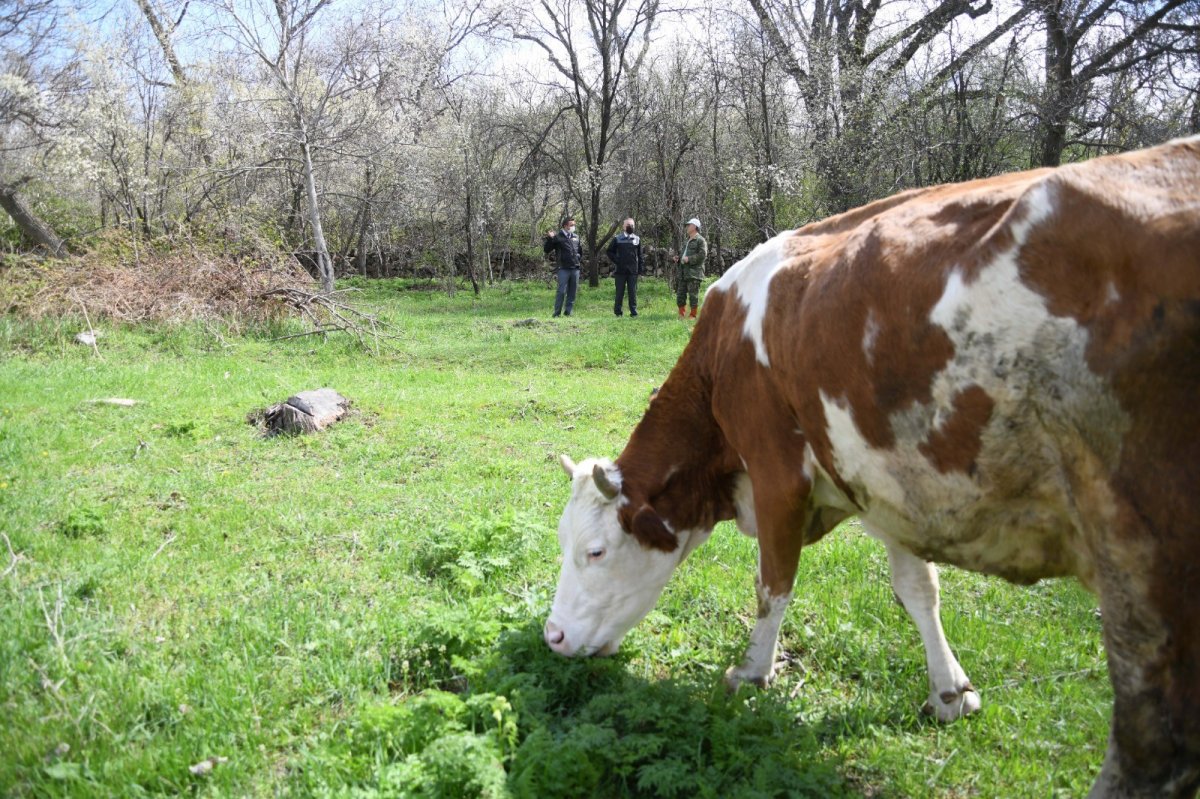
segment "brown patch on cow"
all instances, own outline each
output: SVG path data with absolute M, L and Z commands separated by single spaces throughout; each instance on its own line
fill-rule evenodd
M 904 193 L 880 204 L 797 231 L 786 245 L 791 262 L 774 277 L 763 330 L 773 370 L 805 377 L 795 382 L 789 401 L 818 462 L 843 493 L 857 503 L 855 488 L 844 483 L 833 461 L 821 396 L 845 404 L 868 445 L 883 450 L 896 445 L 891 416 L 912 407 L 931 403 L 934 379 L 956 355 L 947 331 L 929 320 L 931 310 L 941 297 L 951 269 L 963 263 L 965 243 L 982 241 L 1002 220 L 1034 177 L 1028 174 Z M 969 394 L 959 425 L 969 429 L 983 406 L 979 399 Z M 947 465 L 958 462 L 948 444 L 935 447 Z M 875 331 L 870 353 L 863 348 L 869 318 Z
M 1193 140 L 1115 158 L 1103 159 L 1058 171 L 1053 178 L 1057 201 L 1072 223 L 1043 227 L 1032 232 L 1021 255 L 1023 279 L 1046 298 L 1050 312 L 1072 318 L 1088 330 L 1088 368 L 1107 381 L 1130 424 L 1120 441 L 1111 487 L 1121 507 L 1109 541 L 1097 544 L 1109 552 L 1127 552 L 1130 546 L 1150 547 L 1136 564 L 1125 558 L 1111 566 L 1117 572 L 1099 576 L 1101 597 L 1136 569 L 1148 595 L 1130 601 L 1130 606 L 1157 619 L 1166 642 L 1139 666 L 1148 684 L 1138 701 L 1151 707 L 1121 723 L 1120 684 L 1114 730 L 1125 749 L 1146 740 L 1160 751 L 1142 753 L 1166 764 L 1188 752 L 1200 776 L 1200 590 L 1200 396 L 1200 201 L 1200 142 Z M 1105 626 L 1110 650 L 1136 631 L 1107 632 L 1111 619 L 1106 607 Z
M 1020 254 L 1022 280 L 1045 297 L 1050 313 L 1072 318 L 1088 331 L 1087 366 L 1110 387 L 1128 425 L 1117 432 L 1104 419 L 1082 428 L 1090 443 L 1119 432 L 1115 446 L 1097 446 L 1097 456 L 1113 471 L 1109 485 L 1118 507 L 1115 517 L 1091 532 L 1100 567 L 1094 578 L 1104 611 L 1105 638 L 1115 695 L 1113 730 L 1123 789 L 1147 795 L 1173 783 L 1172 795 L 1189 796 L 1200 786 L 1200 590 L 1200 384 L 1200 149 L 1195 140 L 1060 169 L 1051 180 L 1063 224 L 1044 225 L 1031 232 Z
M 1200 787 L 1200 591 L 1200 434 L 1200 309 L 1184 314 L 1178 302 L 1174 307 L 1159 323 L 1151 314 L 1134 334 L 1141 357 L 1131 362 L 1113 364 L 1112 383 L 1123 408 L 1129 411 L 1133 422 L 1123 441 L 1118 468 L 1110 484 L 1122 507 L 1109 539 L 1101 545 L 1114 554 L 1113 573 L 1100 575 L 1100 591 L 1105 610 L 1104 623 L 1116 698 L 1113 729 L 1124 756 L 1140 758 L 1141 763 L 1165 773 L 1190 758 L 1193 772 L 1182 784 Z M 1129 596 L 1124 585 L 1136 577 L 1145 592 Z M 1124 555 L 1132 549 L 1147 551 L 1137 558 Z M 1192 273 L 1200 273 L 1200 256 L 1196 255 Z M 1141 680 L 1131 681 L 1124 673 L 1136 674 Z
M 934 466 L 940 473 L 959 472 L 973 474 L 976 467 L 976 460 L 982 447 L 982 433 L 992 414 L 995 403 L 982 387 L 974 384 L 953 397 L 951 414 L 938 429 L 931 431 L 926 441 L 920 444 L 918 449 Z
M 667 552 L 674 552 L 679 546 L 678 538 L 666 526 L 662 518 L 648 505 L 642 505 L 632 516 L 625 527 L 643 546 Z
M 707 358 L 718 349 L 719 326 L 712 308 L 697 325 L 681 357 L 664 384 L 657 389 L 646 411 L 616 463 L 622 475 L 622 492 L 631 500 L 618 514 L 624 529 L 643 540 L 634 527 L 634 513 L 644 503 L 675 530 L 711 529 L 716 523 L 735 518 L 733 475 L 744 468 L 714 416 L 713 379 Z M 646 540 L 660 540 L 654 532 L 648 529 Z

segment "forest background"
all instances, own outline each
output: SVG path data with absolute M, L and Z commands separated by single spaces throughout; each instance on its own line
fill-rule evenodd
M 665 253 L 679 245 L 682 220 L 698 215 L 714 252 L 713 273 L 771 235 L 902 189 L 1072 161 L 1161 142 L 1200 129 L 1200 3 L 1190 0 L 569 0 L 366 3 L 323 0 L 122 0 L 76 3 L 53 0 L 1 0 L 0 5 L 0 208 L 0 252 L 84 253 L 117 236 L 126 249 L 157 240 L 159 253 L 210 244 L 292 252 L 329 291 L 336 276 L 421 276 L 474 283 L 544 274 L 539 237 L 565 210 L 577 214 L 592 286 L 607 268 L 600 254 L 622 218 L 634 216 L 647 243 Z

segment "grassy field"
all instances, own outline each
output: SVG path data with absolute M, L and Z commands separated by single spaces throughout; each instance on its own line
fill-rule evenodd
M 582 291 L 575 317 L 550 320 L 551 292 L 545 285 L 499 286 L 478 299 L 386 282 L 365 287 L 363 296 L 398 326 L 404 339 L 389 351 L 366 355 L 345 339 L 268 341 L 288 328 L 235 338 L 207 328 L 105 328 L 100 357 L 69 341 L 79 326 L 0 319 L 0 533 L 0 574 L 0 796 L 65 796 L 776 797 L 1053 797 L 1085 794 L 1102 760 L 1111 700 L 1094 600 L 1073 583 L 1051 582 L 1024 589 L 945 567 L 942 573 L 946 633 L 985 703 L 979 715 L 943 727 L 918 714 L 928 689 L 917 631 L 892 599 L 883 549 L 849 523 L 805 554 L 781 643 L 791 662 L 771 691 L 724 693 L 721 673 L 741 652 L 753 623 L 755 544 L 726 524 L 681 568 L 656 608 L 612 659 L 568 662 L 548 652 L 539 634 L 557 579 L 555 524 L 569 490 L 556 456 L 616 455 L 688 339 L 663 285 L 647 280 L 639 319 L 611 316 L 611 283 Z M 245 416 L 296 391 L 331 386 L 354 400 L 354 415 L 318 437 L 263 439 Z M 113 395 L 140 401 L 131 409 L 88 402 Z

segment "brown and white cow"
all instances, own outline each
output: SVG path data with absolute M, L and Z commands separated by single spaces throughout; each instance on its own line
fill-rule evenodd
M 1029 584 L 1043 577 L 1074 575 L 1098 595 L 1115 702 L 1108 752 L 1092 797 L 1192 796 L 1200 783 L 1200 141 L 1199 137 L 1085 163 L 907 192 L 777 237 L 755 249 L 711 287 L 691 340 L 617 460 L 562 461 L 574 484 L 559 526 L 563 568 L 544 637 L 551 648 L 567 656 L 611 653 L 653 606 L 675 567 L 725 519 L 759 540 L 758 619 L 744 660 L 727 673 L 731 683 L 771 680 L 778 631 L 792 591 L 800 550 L 852 514 L 887 547 L 895 591 L 918 627 L 926 652 L 933 712 L 946 721 L 978 709 L 979 699 L 942 636 L 935 560 Z

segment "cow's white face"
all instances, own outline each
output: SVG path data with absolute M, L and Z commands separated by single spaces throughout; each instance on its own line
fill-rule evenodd
M 560 462 L 572 478 L 572 493 L 557 528 L 562 555 L 562 567 L 553 605 L 544 633 L 547 644 L 556 652 L 569 657 L 615 654 L 623 638 L 653 607 L 674 570 L 689 550 L 705 536 L 678 532 L 679 545 L 672 553 L 645 547 L 635 537 L 623 531 L 618 518 L 618 510 L 627 500 L 620 492 L 620 474 L 608 459 L 588 459 L 577 465 L 564 455 Z

